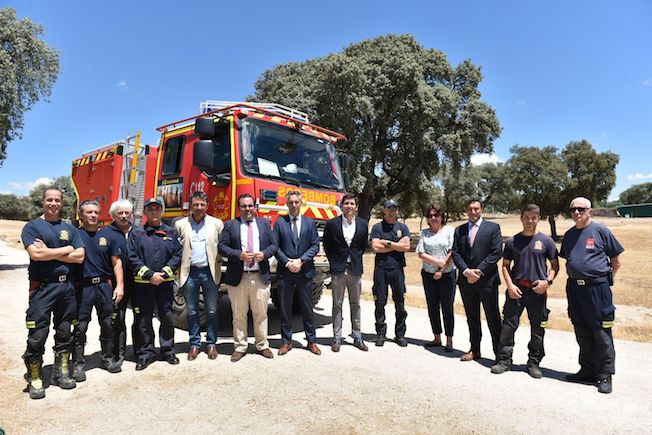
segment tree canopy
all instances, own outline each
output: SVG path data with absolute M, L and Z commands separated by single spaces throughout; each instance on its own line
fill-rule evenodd
M 652 182 L 648 182 L 632 186 L 624 191 L 619 195 L 620 202 L 623 204 L 635 204 L 652 203 Z
M 494 110 L 480 99 L 478 87 L 482 77 L 479 67 L 467 59 L 455 67 L 451 66 L 442 51 L 422 47 L 412 35 L 386 35 L 353 44 L 338 53 L 300 63 L 288 63 L 264 72 L 255 85 L 256 92 L 249 100 L 276 102 L 305 110 L 314 122 L 344 134 L 349 139 L 342 147 L 351 157 L 349 172 L 352 181 L 350 189 L 360 194 L 360 215 L 368 219 L 372 208 L 390 196 L 402 201 L 402 213 L 418 212 L 416 198 L 433 197 L 431 181 L 443 164 L 447 164 L 457 173 L 474 152 L 491 152 L 494 140 L 499 136 L 501 129 Z
M 6 157 L 6 150 L 9 142 L 21 136 L 24 118 L 24 113 L 31 109 L 33 105 L 41 99 L 50 95 L 52 87 L 59 73 L 59 53 L 47 46 L 39 37 L 43 32 L 42 26 L 35 24 L 28 18 L 19 20 L 13 8 L 0 8 L 0 167 Z

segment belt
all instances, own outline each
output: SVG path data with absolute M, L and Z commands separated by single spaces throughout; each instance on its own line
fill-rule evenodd
M 519 286 L 527 287 L 528 288 L 532 288 L 533 286 L 533 281 L 517 279 L 512 279 L 513 283 Z
M 242 270 L 246 273 L 253 274 L 260 273 L 260 270 Z
M 593 278 L 577 279 L 573 278 L 569 278 L 568 281 L 577 285 L 582 286 L 595 284 L 604 283 L 608 282 L 608 278 L 606 276 L 604 277 Z
M 83 286 L 94 285 L 109 281 L 111 277 L 91 277 L 89 278 L 82 278 L 81 283 Z
M 31 280 L 33 281 L 41 283 L 47 283 L 66 282 L 68 279 L 68 275 L 58 275 L 60 276 L 56 276 L 48 278 L 38 278 Z

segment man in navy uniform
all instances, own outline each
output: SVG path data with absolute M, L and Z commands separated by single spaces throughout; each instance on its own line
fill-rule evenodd
M 238 197 L 239 218 L 227 221 L 219 237 L 219 252 L 228 259 L 226 272 L 223 276 L 223 283 L 228 292 L 233 314 L 234 351 L 231 357 L 231 362 L 238 362 L 245 356 L 248 347 L 247 318 L 250 307 L 252 312 L 256 352 L 266 358 L 273 359 L 273 352 L 269 349 L 268 334 L 268 309 L 271 279 L 268 259 L 273 256 L 277 249 L 277 243 L 267 219 L 255 218 L 255 205 L 253 197 L 249 194 L 243 194 Z
M 85 247 L 85 260 L 79 269 L 77 293 L 77 322 L 73 331 L 75 345 L 73 355 L 73 379 L 77 382 L 86 381 L 84 349 L 87 339 L 87 332 L 93 306 L 96 308 L 100 329 L 101 359 L 100 368 L 113 373 L 121 372 L 121 368 L 115 362 L 113 352 L 113 331 L 112 316 L 114 302 L 119 303 L 123 296 L 123 273 L 120 249 L 111 232 L 105 230 L 101 232 L 99 220 L 100 208 L 98 201 L 94 200 L 86 200 L 79 205 L 79 215 L 83 226 L 78 230 Z M 114 276 L 116 280 L 116 285 L 114 290 L 111 280 Z
M 544 337 L 549 311 L 546 306 L 547 290 L 552 283 L 559 269 L 556 245 L 552 238 L 537 231 L 537 225 L 540 219 L 540 208 L 534 204 L 528 204 L 521 209 L 521 219 L 523 231 L 508 239 L 503 250 L 502 274 L 507 288 L 500 339 L 499 360 L 491 369 L 491 373 L 498 374 L 511 370 L 514 341 L 514 334 L 519 325 L 519 320 L 523 310 L 527 309 L 531 330 L 531 339 L 528 346 L 529 350 L 527 366 L 528 374 L 534 378 L 541 378 L 542 374 L 539 365 L 544 355 Z M 548 260 L 551 266 L 548 271 L 547 267 Z
M 132 303 L 137 331 L 137 337 L 135 341 L 137 361 L 136 370 L 143 370 L 156 360 L 152 320 L 155 304 L 160 319 L 159 337 L 161 357 L 173 365 L 180 363 L 174 352 L 174 323 L 172 310 L 173 296 L 173 282 L 181 261 L 182 249 L 176 230 L 161 222 L 164 204 L 162 198 L 149 198 L 145 203 L 144 211 L 147 221 L 143 226 L 133 229 L 129 235 L 128 246 L 129 261 L 134 274 L 134 291 Z
M 303 324 L 308 344 L 307 349 L 315 355 L 320 355 L 321 351 L 316 343 L 316 338 L 312 297 L 313 283 L 313 278 L 315 274 L 314 257 L 319 251 L 319 237 L 315 221 L 301 214 L 302 198 L 300 191 L 289 191 L 286 197 L 286 202 L 288 209 L 288 215 L 279 217 L 274 228 L 274 234 L 278 243 L 277 258 L 278 291 L 281 319 L 281 326 L 282 344 L 279 349 L 278 355 L 284 355 L 292 349 L 292 314 L 293 294 L 297 292 L 303 318 Z
M 72 276 L 72 264 L 81 264 L 84 260 L 85 250 L 76 228 L 61 219 L 60 214 L 63 203 L 63 192 L 55 186 L 46 189 L 43 193 L 43 215 L 27 223 L 22 231 L 21 238 L 30 258 L 28 270 L 30 283 L 29 294 L 29 304 L 26 314 L 26 326 L 28 330 L 27 348 L 23 356 L 27 369 L 28 391 L 31 399 L 45 398 L 45 392 L 42 380 L 42 366 L 44 350 L 52 313 L 55 332 L 54 343 L 55 360 L 51 383 L 65 389 L 75 388 L 76 384 L 69 376 L 69 362 L 73 344 L 71 326 L 76 314 L 76 304 Z
M 342 215 L 329 220 L 326 224 L 323 237 L 324 249 L 329 261 L 332 281 L 333 305 L 332 311 L 334 339 L 330 349 L 334 352 L 339 352 L 342 342 L 342 308 L 345 290 L 348 289 L 354 347 L 366 352 L 368 348 L 363 341 L 361 331 L 360 297 L 363 268 L 362 256 L 368 245 L 368 222 L 356 215 L 358 207 L 358 196 L 353 193 L 346 193 L 341 200 Z
M 497 265 L 502 253 L 502 237 L 499 225 L 482 218 L 483 206 L 482 202 L 476 198 L 472 198 L 467 203 L 466 211 L 469 221 L 456 228 L 452 250 L 454 262 L 460 272 L 458 276 L 458 284 L 462 298 L 469 329 L 471 349 L 461 357 L 462 362 L 481 359 L 480 346 L 482 334 L 480 319 L 480 303 L 484 309 L 496 359 L 498 359 L 500 340 L 501 321 L 498 300 L 498 289 L 500 282 Z
M 133 209 L 132 203 L 126 199 L 120 199 L 111 204 L 109 212 L 112 217 L 113 222 L 104 229 L 112 235 L 114 240 L 120 249 L 123 272 L 123 285 L 124 293 L 122 299 L 114 305 L 114 311 L 112 315 L 113 321 L 113 330 L 114 356 L 116 366 L 121 367 L 125 357 L 126 345 L 126 310 L 131 301 L 134 286 L 133 275 L 129 265 L 127 245 L 127 238 L 132 228 L 131 217 Z M 132 323 L 132 340 L 133 342 L 135 329 Z M 114 287 L 117 282 L 115 276 L 112 280 Z
M 398 221 L 398 204 L 394 199 L 385 200 L 383 212 L 383 220 L 373 226 L 370 234 L 372 251 L 376 252 L 372 291 L 375 299 L 376 339 L 375 346 L 383 346 L 386 339 L 385 307 L 388 299 L 388 287 L 391 286 L 396 315 L 395 334 L 395 342 L 402 347 L 407 347 L 407 341 L 405 337 L 407 312 L 404 305 L 404 296 L 406 291 L 404 270 L 405 264 L 405 252 L 410 251 L 410 232 L 406 225 Z
M 621 266 L 619 255 L 625 250 L 607 227 L 591 220 L 591 203 L 587 198 L 579 197 L 572 200 L 570 207 L 570 212 L 575 225 L 565 233 L 559 255 L 566 259 L 568 279 L 567 283 L 568 313 L 573 324 L 579 348 L 579 372 L 567 375 L 565 379 L 574 382 L 598 383 L 598 391 L 607 394 L 612 392 L 612 376 L 615 372 L 615 352 L 612 333 L 615 310 L 610 286 L 613 282 L 613 278 Z

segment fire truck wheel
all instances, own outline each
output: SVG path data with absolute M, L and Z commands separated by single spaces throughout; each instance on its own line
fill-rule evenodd
M 185 298 L 182 291 L 174 282 L 174 298 L 172 307 L 175 327 L 184 330 L 188 330 L 187 317 L 187 308 Z M 200 324 L 200 331 L 206 331 L 206 322 L 203 298 L 203 295 L 200 291 L 199 300 Z

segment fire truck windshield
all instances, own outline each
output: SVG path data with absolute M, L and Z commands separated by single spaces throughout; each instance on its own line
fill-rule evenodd
M 258 119 L 247 118 L 242 121 L 240 132 L 240 144 L 243 168 L 246 174 L 258 177 L 272 178 L 307 187 L 313 187 L 340 191 L 344 189 L 341 173 L 335 150 L 331 142 L 310 135 L 294 129 Z

